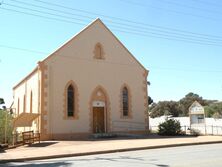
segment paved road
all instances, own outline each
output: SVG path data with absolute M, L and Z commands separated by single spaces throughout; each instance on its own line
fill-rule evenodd
M 88 166 L 93 167 L 121 167 L 125 166 L 130 167 L 187 167 L 222 167 L 222 158 L 221 154 L 222 148 L 222 144 L 211 144 L 209 145 L 203 145 L 189 146 L 169 148 L 154 149 L 138 151 L 125 152 L 106 154 L 76 157 L 67 158 L 53 159 L 38 161 L 32 161 L 21 163 L 12 163 L 0 164 L 0 167 L 4 166 L 5 167 L 21 166 L 28 167 L 56 167 L 65 166 L 84 167 Z

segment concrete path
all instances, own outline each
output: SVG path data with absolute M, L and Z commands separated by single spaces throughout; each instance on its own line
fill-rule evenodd
M 123 151 L 137 150 L 157 148 L 167 147 L 171 147 L 189 145 L 203 144 L 212 143 L 222 143 L 222 136 L 200 136 L 198 137 L 172 137 L 166 138 L 153 137 L 142 139 L 122 139 L 106 140 L 84 141 L 46 141 L 39 144 L 34 144 L 30 146 L 22 146 L 14 149 L 10 149 L 0 153 L 0 162 L 26 161 L 27 160 L 36 160 L 54 158 L 74 156 L 89 155 L 103 153 L 107 153 Z

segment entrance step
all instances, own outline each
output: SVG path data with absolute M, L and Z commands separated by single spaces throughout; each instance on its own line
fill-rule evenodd
M 103 138 L 112 138 L 117 137 L 117 135 L 112 133 L 94 133 L 96 134 L 92 134 L 91 137 L 96 139 Z
M 142 138 L 146 136 L 147 135 L 142 134 L 138 134 L 126 133 L 116 133 L 116 136 L 120 137 L 133 138 Z

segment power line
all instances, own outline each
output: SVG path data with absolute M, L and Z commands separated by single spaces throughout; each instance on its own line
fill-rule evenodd
M 173 33 L 167 30 L 162 30 L 161 28 L 161 30 L 154 28 L 150 28 L 138 26 L 121 23 L 116 22 L 112 21 L 107 21 L 109 22 L 116 25 L 116 24 L 119 25 L 121 24 L 121 26 L 127 26 L 127 28 L 132 27 L 143 29 L 145 29 L 151 31 L 158 31 L 158 33 L 161 32 L 168 33 L 166 34 Z M 212 40 L 208 38 L 211 37 L 209 35 L 206 39 L 206 35 L 202 36 L 201 36 L 198 34 L 190 33 L 192 34 L 186 34 L 183 32 L 173 32 L 174 36 L 175 34 L 178 35 L 189 35 L 189 37 L 196 37 L 208 40 Z M 62 13 L 75 15 L 76 16 L 75 14 L 65 12 L 58 10 L 53 9 L 44 7 L 38 5 L 34 5 L 29 3 L 22 3 L 29 6 L 34 6 L 36 7 L 45 9 L 55 11 Z M 21 8 L 19 7 L 21 6 L 13 5 L 5 3 L 7 5 L 16 7 Z M 215 38 L 216 37 L 212 37 L 210 38 L 214 38 L 215 41 L 216 40 L 221 41 L 222 39 Z M 20 7 L 23 9 L 25 9 L 33 11 L 33 10 L 28 8 Z M 58 14 L 52 14 L 47 12 L 46 14 L 48 14 L 58 16 Z M 81 15 L 79 16 L 83 17 L 91 18 L 93 17 L 89 17 Z M 70 19 L 74 19 L 76 18 L 67 17 L 66 18 Z M 19 2 L 21 1 L 15 0 L 12 1 Z M 35 10 L 34 11 L 38 12 L 42 12 L 41 13 L 43 12 Z M 83 21 L 82 19 L 78 19 L 78 20 Z M 59 14 L 59 17 L 63 17 L 65 16 L 60 16 Z M 80 15 L 76 15 L 78 16 Z
M 117 26 L 109 23 L 108 25 L 110 25 L 112 27 L 124 29 L 132 31 L 139 32 L 147 34 L 160 35 L 171 37 L 180 38 L 185 38 L 189 40 L 196 40 L 204 42 L 211 42 L 213 43 L 218 42 L 222 42 L 222 39 L 213 39 L 205 37 L 192 35 L 191 33 L 191 35 L 187 35 L 179 33 L 176 32 L 176 33 L 171 32 L 167 31 L 151 29 L 145 28 L 147 29 L 143 29 L 141 26 L 140 29 L 138 29 L 140 30 L 136 29 L 140 27 L 133 28 L 136 26 L 125 25 L 127 24 L 119 25 L 117 23 Z M 126 26 L 128 27 L 125 27 Z
M 121 21 L 124 22 L 126 22 L 138 25 L 138 24 L 143 26 L 156 28 L 164 30 L 175 31 L 177 31 L 183 33 L 189 33 L 195 35 L 205 36 L 210 37 L 221 38 L 221 36 L 212 35 L 208 34 L 197 33 L 183 30 L 181 30 L 173 28 L 166 27 L 154 25 L 143 23 L 145 22 L 138 22 L 130 20 L 117 17 L 109 16 L 97 13 L 91 12 L 90 12 L 83 10 L 73 8 L 61 5 L 55 4 L 56 3 L 51 3 L 39 0 L 33 0 L 47 5 L 54 6 L 62 8 L 71 10 L 79 12 L 86 13 L 91 15 L 95 15 L 96 17 L 101 16 L 107 19 L 107 18 Z M 14 0 L 10 0 L 12 1 Z M 15 0 L 17 1 L 19 0 Z M 21 2 L 20 0 L 19 2 Z
M 193 2 L 199 3 L 197 2 L 204 4 L 208 6 L 210 5 L 211 6 L 217 7 L 221 7 L 222 5 L 214 2 L 213 4 L 212 1 L 210 2 L 199 0 L 193 0 Z
M 193 35 L 192 34 L 188 36 L 189 35 L 184 36 L 184 34 L 178 33 L 174 33 L 167 31 L 151 29 L 146 28 L 144 32 L 143 28 L 144 30 L 144 27 L 137 26 L 133 26 L 128 24 L 121 24 L 121 26 L 112 25 L 113 27 L 122 28 L 133 31 L 138 31 L 144 33 L 148 33 L 146 32 L 156 35 L 165 35 L 169 37 L 169 33 L 170 33 L 172 37 L 179 37 L 184 38 L 184 37 L 188 38 L 192 40 L 196 40 L 197 37 Z M 5 3 L 5 5 L 12 6 L 14 7 L 23 9 L 37 12 L 42 14 L 42 13 L 50 15 L 64 18 L 74 20 L 72 19 L 84 22 L 85 20 L 77 18 L 69 17 L 61 15 L 50 13 L 28 8 L 19 6 L 17 5 L 13 5 Z M 216 41 L 214 40 L 221 42 L 222 40 L 222 39 L 213 39 L 213 42 L 212 39 L 200 36 L 200 38 L 198 35 L 198 39 L 200 39 L 202 43 L 203 41 L 210 42 L 214 43 Z M 111 24 L 115 24 L 119 25 L 121 23 L 111 22 Z M 140 28 L 140 30 L 136 29 L 135 28 Z M 123 27 L 123 26 L 127 26 L 128 27 Z M 132 26 L 133 28 L 131 28 Z
M 189 43 L 203 45 L 213 46 L 217 46 L 221 47 L 222 45 L 211 43 L 204 43 L 200 41 L 195 41 L 187 39 L 175 38 L 176 37 L 172 38 L 164 36 L 160 35 L 162 36 L 154 35 L 149 35 L 141 33 L 126 31 L 125 30 L 113 29 L 113 31 L 115 31 L 125 33 L 136 35 L 144 37 L 149 37 L 163 39 L 172 41 L 176 41 Z
M 151 65 L 149 69 L 167 70 L 172 71 L 178 71 L 191 72 L 195 72 L 212 73 L 221 73 L 222 71 L 222 70 L 214 69 L 216 70 L 205 70 L 199 69 L 183 68 L 184 69 L 180 68 L 164 67 L 152 66 Z M 42 51 L 30 50 L 30 49 L 15 47 L 14 46 L 2 45 L 0 43 L 0 47 L 8 49 L 18 50 L 27 52 L 43 54 L 48 54 L 48 55 L 52 53 Z M 110 61 L 107 61 L 103 63 L 110 64 L 116 64 L 126 66 L 134 66 L 133 64 L 123 63 L 119 63 Z M 92 62 L 95 60 L 86 58 L 79 57 L 75 57 L 75 59 L 80 60 L 88 61 Z M 67 58 L 72 59 L 72 57 L 63 55 L 64 54 L 59 54 L 55 53 L 56 56 L 61 56 L 63 58 Z
M 74 13 L 64 11 L 58 10 L 54 8 L 50 8 L 43 6 L 34 4 L 21 1 L 17 0 L 9 0 L 11 1 L 19 3 L 19 4 L 23 4 L 29 6 L 40 8 L 53 11 L 63 13 L 69 15 L 77 16 L 86 18 L 91 20 L 94 19 L 95 19 L 95 17 L 89 16 L 78 14 L 72 14 Z
M 214 46 L 219 46 L 221 47 L 222 45 L 221 45 L 214 43 L 210 42 L 212 43 L 206 43 L 206 41 L 202 41 L 194 40 L 196 41 L 187 38 L 186 40 L 186 38 L 182 38 L 174 37 L 172 38 L 171 36 L 154 34 L 154 35 L 147 34 L 139 32 L 132 31 L 128 31 L 117 29 L 112 29 L 115 31 L 125 33 L 136 35 L 138 36 L 149 37 L 164 39 L 170 40 L 173 41 L 187 42 L 195 44 L 205 45 Z M 29 15 L 34 16 L 35 16 L 48 19 L 53 20 L 60 21 L 68 23 L 72 23 L 80 25 L 85 25 L 80 23 L 79 23 L 66 20 L 59 19 L 43 16 L 35 14 L 31 14 L 26 12 L 22 12 L 15 10 L 11 9 L 1 8 L 2 9 L 11 11 L 15 12 Z
M 111 19 L 116 19 L 124 21 L 124 20 L 127 21 L 124 19 L 111 16 L 104 15 L 99 13 L 94 12 L 90 12 L 88 11 L 75 8 L 73 8 L 61 5 L 55 3 L 47 2 L 40 0 L 33 0 L 40 3 L 46 4 L 50 6 L 54 6 L 62 8 L 71 10 L 83 13 L 85 13 L 96 16 L 96 17 L 98 16 L 105 17 Z
M 212 21 L 212 20 L 217 21 L 221 21 L 221 19 L 220 18 L 216 18 L 205 16 L 195 14 L 186 12 L 184 12 L 176 10 L 168 9 L 160 7 L 154 6 L 155 5 L 146 4 L 142 4 L 137 2 L 133 2 L 128 0 L 121 0 L 122 2 L 127 3 L 133 5 L 135 5 L 143 7 L 147 7 L 163 11 L 163 10 L 166 11 L 173 13 L 185 15 L 187 15 L 198 18 L 205 19 Z
M 47 12 L 41 11 L 34 9 L 32 9 L 20 6 L 16 5 L 8 4 L 9 3 L 4 3 L 4 5 L 10 6 L 22 9 L 29 10 L 33 12 L 33 11 L 36 12 L 49 15 L 59 17 L 66 18 L 67 20 L 67 18 L 72 20 L 74 20 L 72 19 L 77 20 L 82 22 L 86 20 L 81 19 L 74 17 L 76 18 L 72 17 L 68 17 L 61 15 Z
M 165 70 L 172 71 L 177 71 L 190 72 L 194 72 L 209 73 L 222 73 L 222 70 L 207 70 L 197 69 L 183 68 L 179 68 L 165 67 L 151 66 L 150 65 L 149 69 Z
M 10 49 L 22 51 L 34 53 L 46 54 L 50 55 L 51 53 L 44 52 L 40 51 L 32 50 L 24 48 L 20 48 L 12 46 L 4 45 L 0 45 L 0 47 Z M 132 63 L 128 64 L 130 63 L 121 63 L 109 61 L 104 61 L 101 63 L 110 64 L 116 64 L 125 66 L 129 66 L 132 67 L 132 66 L 136 67 L 136 65 Z M 86 61 L 93 62 L 95 61 L 92 59 L 84 58 L 75 56 L 75 60 L 82 60 Z M 72 57 L 61 54 L 53 53 L 55 57 L 56 56 L 61 56 L 61 58 L 67 58 L 72 59 Z
M 204 12 L 210 13 L 219 14 L 221 15 L 222 13 L 219 11 L 206 9 L 197 7 L 184 4 L 178 3 L 178 0 L 177 2 L 173 1 L 165 0 L 159 0 L 162 1 L 164 3 L 173 5 L 185 8 L 193 9 L 194 10 L 198 10 Z
M 212 39 L 204 37 L 198 37 L 198 38 L 194 36 L 189 36 L 182 34 L 176 33 L 172 33 L 169 35 L 170 32 L 164 31 L 160 31 L 156 32 L 151 30 L 147 31 L 148 30 L 138 30 L 134 28 L 130 28 L 122 27 L 120 27 L 125 25 L 118 26 L 112 25 L 111 25 L 112 27 L 117 28 L 123 28 L 127 30 L 129 30 L 124 32 L 130 33 L 134 33 L 136 32 L 137 36 L 140 32 L 140 35 L 148 34 L 150 37 L 150 33 L 152 35 L 162 36 L 167 37 L 173 39 L 178 39 L 179 37 L 179 41 L 188 41 L 192 43 L 196 43 L 198 42 L 200 44 L 204 44 L 204 41 L 208 46 L 208 44 L 213 45 L 211 44 L 216 44 L 217 46 L 221 46 L 222 45 L 217 45 L 217 43 L 216 43 L 217 41 L 221 42 L 221 39 L 217 39 L 216 38 L 216 42 L 214 38 L 212 41 Z M 58 17 L 61 17 L 67 19 L 76 19 L 76 18 L 63 16 L 64 15 L 52 14 L 54 13 L 45 12 L 37 10 L 24 7 L 18 6 L 19 5 L 4 4 L 7 5 L 12 6 L 14 7 L 23 9 L 37 12 L 42 14 L 43 13 Z M 80 21 L 85 21 L 85 20 L 77 18 L 79 22 Z M 21 12 L 25 14 L 31 14 L 26 12 L 25 12 Z M 34 14 L 34 16 L 40 16 L 35 14 Z M 119 31 L 121 30 L 117 29 L 119 30 L 115 29 L 115 30 Z M 66 20 L 64 20 L 67 22 L 70 22 Z M 127 25 L 125 26 L 129 26 L 131 25 Z M 77 24 L 79 23 L 74 22 Z M 60 19 L 59 19 L 60 21 L 62 20 Z M 123 32 L 122 29 L 121 32 Z M 55 18 L 50 18 L 53 19 Z M 114 23 L 116 22 L 111 22 Z M 117 22 L 116 24 L 118 24 Z M 128 32 L 129 31 L 131 32 Z M 193 41 L 194 40 L 196 41 Z
M 63 22 L 76 24 L 79 25 L 84 25 L 85 27 L 86 24 L 75 22 L 69 21 L 62 19 L 61 19 L 50 17 L 39 15 L 26 12 L 19 11 L 14 9 L 10 9 L 1 7 L 0 9 L 2 9 L 8 11 L 14 12 L 22 14 L 26 14 L 27 15 L 39 17 L 50 20 L 54 20 Z
M 222 45 L 221 45 L 214 43 L 206 43 L 206 41 L 200 41 L 196 40 L 196 41 L 184 38 L 183 40 L 183 38 L 179 38 L 173 37 L 173 38 L 169 36 L 158 35 L 156 34 L 152 35 L 146 34 L 139 32 L 128 31 L 117 29 L 112 29 L 115 31 L 125 33 L 131 34 L 144 37 L 151 37 L 156 38 L 165 39 L 173 41 L 177 41 L 195 44 L 205 45 L 214 46 L 219 46 L 221 47 Z M 2 9 L 11 11 L 15 12 L 29 15 L 39 17 L 48 19 L 52 20 L 61 21 L 63 22 L 76 24 L 81 25 L 86 25 L 84 24 L 79 23 L 66 20 L 54 18 L 43 16 L 35 14 L 31 14 L 26 12 L 23 12 L 11 9 L 1 8 Z
M 39 51 L 33 50 L 21 48 L 12 46 L 4 45 L 0 45 L 1 48 L 5 48 L 10 49 L 23 51 L 33 53 L 44 54 L 48 54 L 50 53 Z

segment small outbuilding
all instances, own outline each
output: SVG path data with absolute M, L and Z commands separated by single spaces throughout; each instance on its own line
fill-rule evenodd
M 204 108 L 199 102 L 195 101 L 189 108 L 190 125 L 191 126 L 196 124 L 200 125 L 198 124 L 205 124 L 205 115 Z

